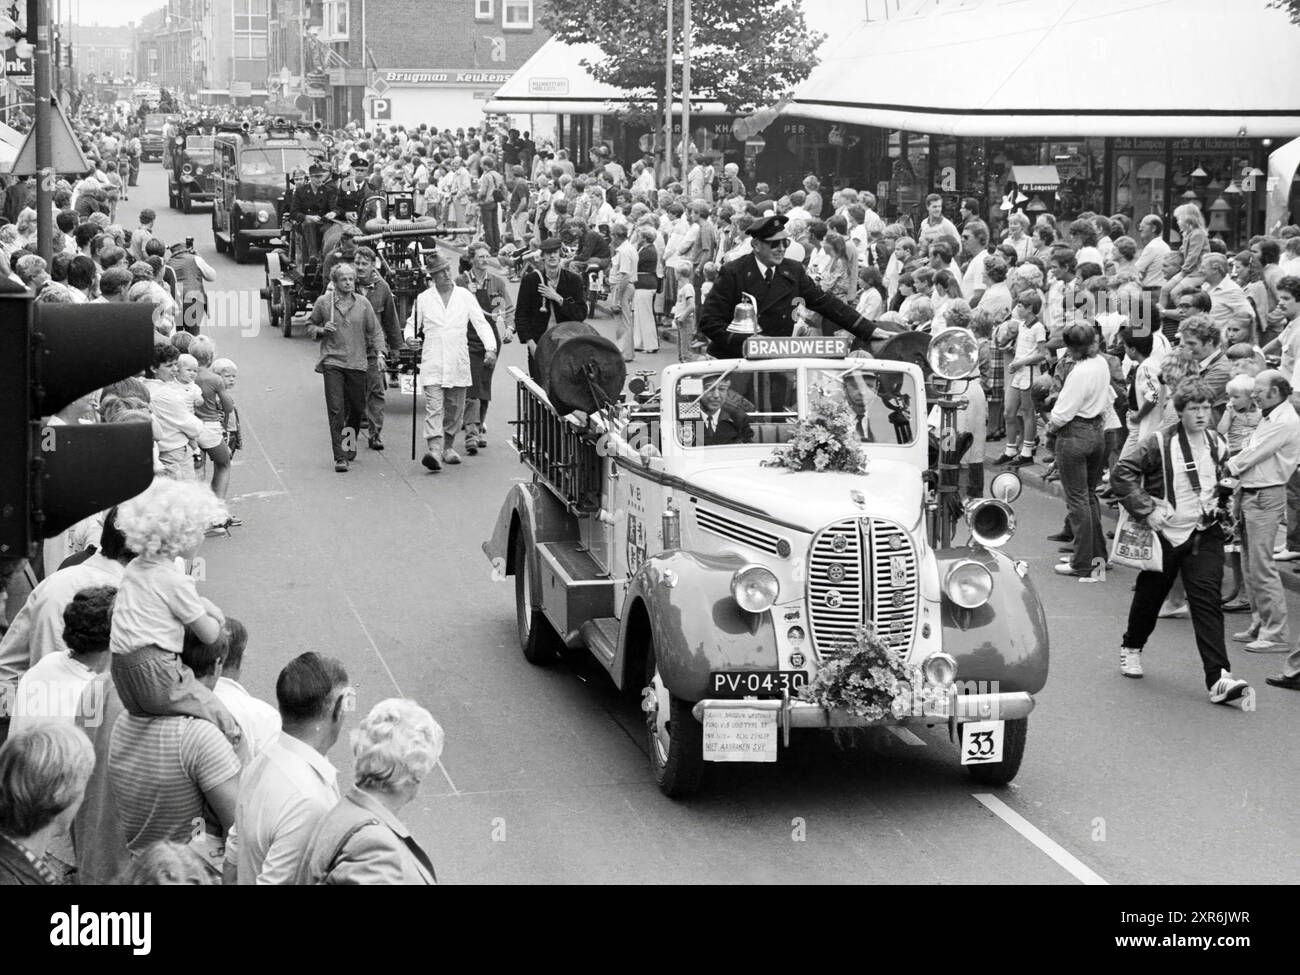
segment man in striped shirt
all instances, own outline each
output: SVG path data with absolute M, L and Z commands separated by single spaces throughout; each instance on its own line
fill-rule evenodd
M 147 717 L 122 713 L 113 727 L 108 752 L 109 782 L 128 850 L 135 857 L 159 839 L 192 844 L 218 874 L 224 854 L 224 836 L 234 822 L 241 764 L 220 728 L 206 720 L 181 716 Z M 195 653 L 222 655 L 224 645 L 204 646 L 187 633 L 186 642 L 187 660 Z

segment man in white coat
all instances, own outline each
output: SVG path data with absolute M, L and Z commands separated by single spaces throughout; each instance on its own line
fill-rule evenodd
M 484 362 L 489 367 L 495 363 L 498 350 L 496 338 L 472 292 L 453 284 L 453 266 L 440 254 L 435 254 L 426 264 L 433 284 L 418 296 L 405 327 L 405 336 L 408 342 L 417 337 L 423 338 L 418 380 L 424 391 L 426 413 L 424 431 L 428 449 L 420 462 L 430 471 L 439 472 L 444 464 L 460 464 L 462 459 L 453 448 L 455 436 L 462 426 L 467 391 L 471 384 L 468 331 L 472 325 L 485 350 Z

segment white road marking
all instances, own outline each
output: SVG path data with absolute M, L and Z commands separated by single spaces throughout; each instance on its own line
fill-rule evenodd
M 889 732 L 905 744 L 912 746 L 918 746 L 923 747 L 927 744 L 924 740 L 907 728 L 900 726 L 887 726 Z
M 329 571 L 349 610 L 355 619 L 371 649 L 382 666 L 399 697 L 406 697 L 380 649 L 371 635 L 353 601 L 348 590 L 319 546 L 312 543 L 317 550 L 318 564 L 331 566 Z M 247 431 L 274 477 L 283 489 L 281 493 L 288 495 L 296 508 L 297 503 L 277 469 L 270 459 L 254 429 L 249 427 Z M 461 794 L 440 758 L 436 763 L 456 796 Z
M 997 796 L 990 794 L 973 794 L 973 797 L 1085 885 L 1110 885 L 1105 880 L 1012 809 Z
M 230 502 L 237 502 L 251 500 L 262 500 L 267 498 L 283 496 L 288 494 L 287 490 L 265 490 L 251 492 L 239 495 L 229 499 Z

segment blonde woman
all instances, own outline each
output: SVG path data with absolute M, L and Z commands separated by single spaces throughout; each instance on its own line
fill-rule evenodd
M 1174 215 L 1181 237 L 1178 251 L 1180 263 L 1177 273 L 1166 283 L 1161 293 L 1162 307 L 1182 292 L 1199 288 L 1203 280 L 1199 272 L 1202 257 L 1209 252 L 1209 242 L 1204 217 L 1197 204 L 1187 203 L 1175 208 Z
M 1030 224 L 1028 217 L 1023 212 L 1015 211 L 1010 214 L 1007 219 L 1009 232 L 1002 242 L 1015 249 L 1018 264 L 1024 262 L 1034 251 L 1033 239 L 1029 235 Z
M 427 710 L 410 700 L 388 699 L 376 704 L 352 735 L 355 783 L 334 808 L 320 820 L 301 860 L 295 885 L 435 885 L 435 867 L 396 814 L 418 796 L 422 781 L 438 763 L 444 743 L 444 732 Z

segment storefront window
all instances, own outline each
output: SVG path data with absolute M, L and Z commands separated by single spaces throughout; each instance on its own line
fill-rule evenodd
M 1135 226 L 1145 215 L 1152 214 L 1164 217 L 1165 197 L 1168 176 L 1165 158 L 1165 139 L 1115 139 L 1112 144 L 1111 199 L 1109 212 L 1125 214 L 1131 218 Z
M 923 218 L 925 198 L 931 191 L 930 137 L 922 134 L 894 131 L 889 136 L 888 151 L 891 167 L 889 182 L 889 199 L 885 211 L 908 228 L 915 226 Z
M 1248 194 L 1242 191 L 1242 175 L 1250 169 L 1251 144 L 1243 140 L 1215 139 L 1182 139 L 1172 141 L 1172 193 L 1174 206 L 1189 202 L 1196 203 L 1205 215 L 1210 236 L 1224 239 L 1229 248 L 1236 248 L 1249 237 L 1248 226 L 1259 223 L 1248 216 L 1251 208 L 1258 204 L 1258 194 Z M 1176 226 L 1171 228 L 1171 237 L 1176 235 Z

